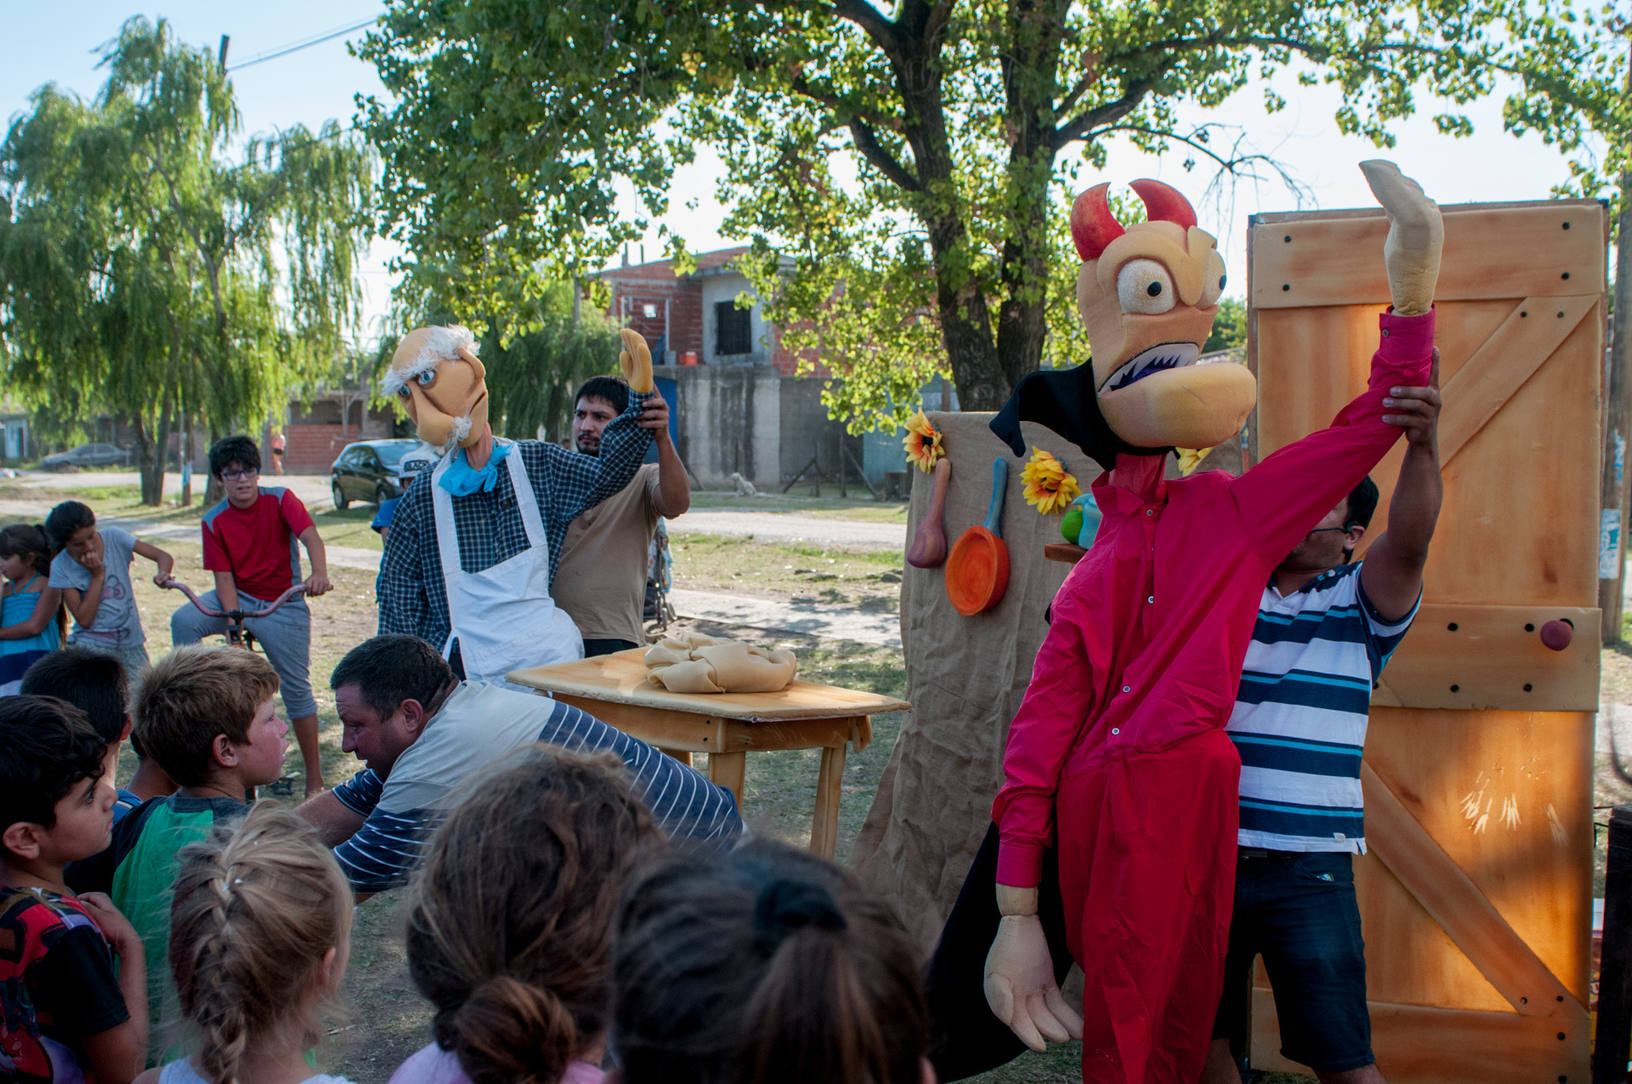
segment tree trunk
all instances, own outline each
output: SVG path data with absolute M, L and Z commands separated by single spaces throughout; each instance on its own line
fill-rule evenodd
M 141 481 L 142 503 L 148 506 L 157 507 L 163 503 L 164 483 L 166 472 L 165 457 L 174 422 L 173 404 L 167 400 L 162 410 L 156 430 L 153 436 L 153 447 L 150 453 L 145 447 Z
M 138 471 L 142 504 L 147 505 L 155 505 L 160 502 L 152 498 L 151 480 L 155 470 L 155 461 L 161 452 L 144 417 L 138 416 L 133 419 L 133 427 L 136 431 L 138 450 Z
M 192 471 L 191 466 L 193 455 L 193 424 L 190 414 L 183 422 L 183 433 L 180 448 L 180 462 L 179 467 L 183 480 L 181 496 L 181 505 L 190 506 L 192 502 Z

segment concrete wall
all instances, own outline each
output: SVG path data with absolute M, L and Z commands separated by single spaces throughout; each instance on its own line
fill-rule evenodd
M 656 375 L 676 381 L 677 446 L 689 469 L 703 488 L 728 489 L 731 473 L 738 472 L 761 489 L 778 491 L 821 447 L 823 468 L 833 459 L 835 423 L 827 421 L 819 399 L 821 380 L 789 378 L 770 366 L 669 366 L 656 368 Z

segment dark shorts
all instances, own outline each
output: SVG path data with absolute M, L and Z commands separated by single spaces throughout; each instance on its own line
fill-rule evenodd
M 1213 1033 L 1215 1038 L 1243 1039 L 1249 1026 L 1249 1002 L 1254 958 L 1262 954 L 1274 997 L 1284 1056 L 1326 1074 L 1358 1069 L 1374 1062 L 1366 997 L 1364 949 L 1352 873 L 1352 856 L 1345 853 L 1252 852 L 1244 848 L 1237 864 L 1235 898 L 1223 994 Z

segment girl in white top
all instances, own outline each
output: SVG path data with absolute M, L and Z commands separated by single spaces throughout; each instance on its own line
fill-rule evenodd
M 338 988 L 346 967 L 352 909 L 350 889 L 334 859 L 310 825 L 273 801 L 255 804 L 243 820 L 217 825 L 210 839 L 184 849 L 173 902 L 170 959 L 183 1018 L 197 1036 L 198 1054 L 143 1073 L 136 1084 L 348 1084 L 344 1079 L 313 1073 L 306 1056 L 324 1032 L 316 1011 Z

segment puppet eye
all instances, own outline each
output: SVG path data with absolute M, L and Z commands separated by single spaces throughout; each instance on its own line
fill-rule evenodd
M 1126 313 L 1154 315 L 1170 311 L 1176 303 L 1176 295 L 1169 272 L 1160 262 L 1148 259 L 1136 259 L 1130 261 L 1119 270 L 1117 278 L 1117 293 L 1122 310 Z
M 436 379 L 436 369 L 427 369 L 417 374 L 414 378 L 415 382 L 422 388 L 427 388 L 433 385 Z
M 1209 308 L 1217 303 L 1227 280 L 1224 264 L 1221 256 L 1215 249 L 1209 256 L 1203 280 L 1203 289 L 1197 304 L 1197 308 Z
M 409 400 L 412 397 L 409 389 L 406 385 L 402 385 L 397 388 L 396 394 L 399 398 L 405 401 Z

